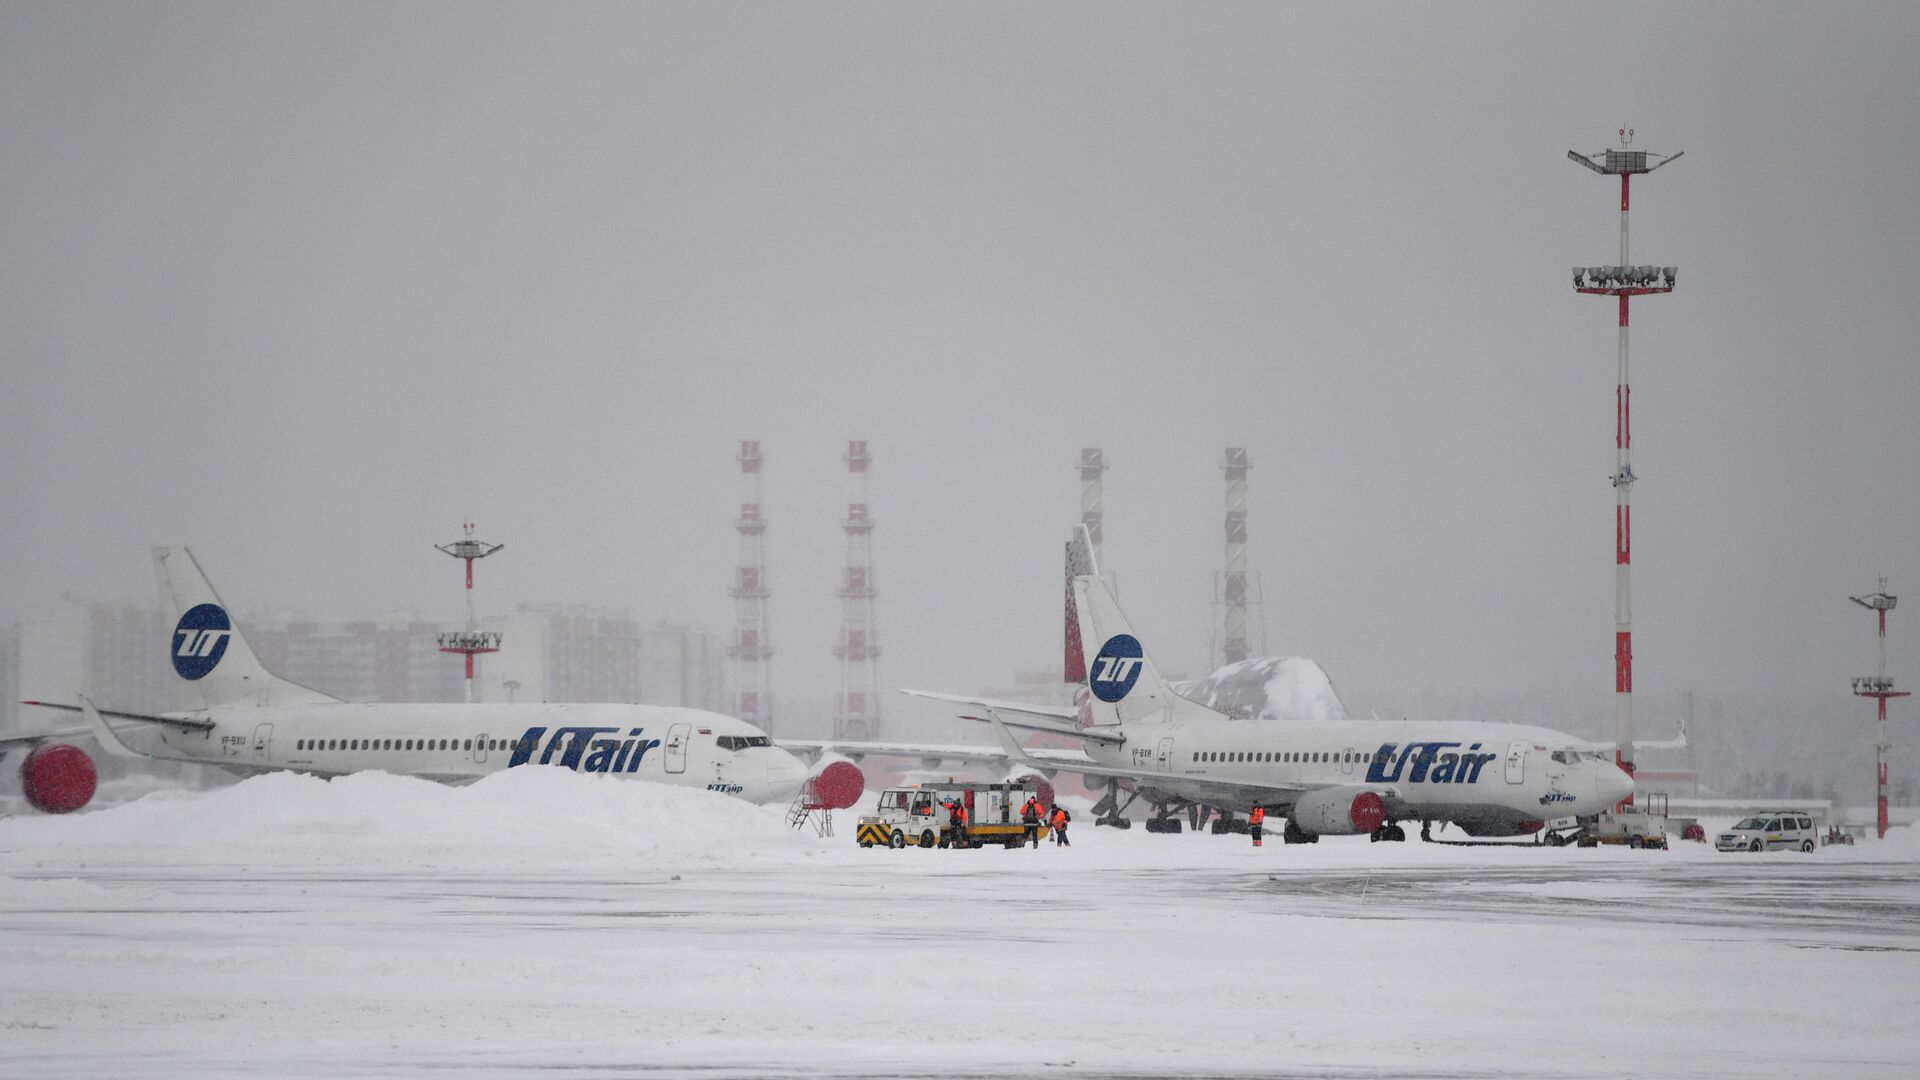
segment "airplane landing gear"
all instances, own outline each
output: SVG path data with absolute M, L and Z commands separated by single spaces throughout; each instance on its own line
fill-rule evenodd
M 1131 792 L 1125 804 L 1121 804 L 1118 800 L 1119 787 L 1109 783 L 1103 796 L 1092 808 L 1092 812 L 1095 816 L 1094 824 L 1098 826 L 1103 825 L 1123 829 L 1130 829 L 1133 823 L 1122 815 L 1137 796 Z M 1149 831 L 1153 831 L 1150 824 Z
M 1319 839 L 1319 835 L 1306 833 L 1298 827 L 1292 818 L 1287 818 L 1282 834 L 1283 842 L 1288 844 L 1317 843 Z
M 1223 810 L 1217 819 L 1212 822 L 1210 830 L 1213 835 L 1246 834 L 1249 830 L 1248 822 L 1244 818 L 1238 817 L 1228 811 Z
M 1397 824 L 1386 824 L 1370 833 L 1370 842 L 1404 842 L 1406 838 L 1404 829 Z
M 1162 807 L 1156 807 L 1154 815 L 1147 820 L 1145 827 L 1146 831 L 1152 833 L 1164 833 L 1177 834 L 1182 832 L 1182 823 L 1172 810 Z

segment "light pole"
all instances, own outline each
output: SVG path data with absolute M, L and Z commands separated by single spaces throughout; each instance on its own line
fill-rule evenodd
M 435 545 L 437 550 L 464 561 L 466 569 L 466 623 L 463 632 L 439 634 L 440 651 L 465 656 L 465 693 L 468 704 L 473 701 L 474 656 L 498 651 L 502 637 L 500 633 L 479 633 L 475 624 L 473 604 L 473 562 L 503 549 L 504 544 L 490 544 L 474 539 L 475 525 L 471 521 L 463 523 L 463 539 L 448 545 Z
M 1636 478 L 1631 467 L 1629 363 L 1629 301 L 1632 296 L 1667 294 L 1674 289 L 1677 267 L 1633 266 L 1629 261 L 1629 196 L 1631 175 L 1645 174 L 1678 159 L 1684 152 L 1666 156 L 1630 148 L 1633 130 L 1623 127 L 1619 133 L 1621 147 L 1586 156 L 1569 150 L 1568 158 L 1602 175 L 1618 175 L 1620 182 L 1620 221 L 1619 266 L 1573 267 L 1573 284 L 1577 293 L 1618 297 L 1618 375 L 1616 395 L 1616 468 L 1611 481 L 1616 493 L 1616 597 L 1615 714 L 1618 765 L 1631 776 L 1634 771 L 1632 705 L 1632 660 L 1630 579 L 1631 557 L 1631 489 Z M 1631 804 L 1631 795 L 1622 805 Z
M 1898 599 L 1886 592 L 1886 577 L 1880 577 L 1879 582 L 1880 592 L 1861 597 L 1849 597 L 1853 602 L 1876 612 L 1878 620 L 1879 675 L 1852 679 L 1854 695 L 1877 700 L 1876 753 L 1876 790 L 1878 836 L 1883 839 L 1888 829 L 1888 754 L 1891 747 L 1887 731 L 1886 703 L 1888 699 L 1909 696 L 1907 692 L 1895 691 L 1893 681 L 1886 673 L 1886 614 L 1895 608 Z

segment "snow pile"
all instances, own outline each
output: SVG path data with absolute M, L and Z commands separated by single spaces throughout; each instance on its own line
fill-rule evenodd
M 804 849 L 816 838 L 786 827 L 783 807 L 759 807 L 729 796 L 681 787 L 531 768 L 507 770 L 460 787 L 379 772 L 363 772 L 329 780 L 290 772 L 268 773 L 213 792 L 164 791 L 96 812 L 62 816 L 25 815 L 0 821 L 0 849 L 28 855 L 58 851 L 63 861 L 89 851 L 120 861 L 190 860 L 238 849 L 269 861 L 353 865 L 372 863 L 431 866 L 483 858 L 511 860 L 514 865 L 577 865 L 605 860 L 623 865 L 709 859 L 719 851 L 774 852 Z
M 1204 679 L 1178 684 L 1175 691 L 1231 716 L 1267 720 L 1300 721 L 1345 721 L 1347 713 L 1328 674 L 1314 661 L 1303 657 L 1263 657 L 1224 666 Z

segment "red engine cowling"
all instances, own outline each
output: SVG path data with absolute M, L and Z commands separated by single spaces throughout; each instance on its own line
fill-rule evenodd
M 1371 833 L 1385 822 L 1386 816 L 1383 796 L 1379 790 L 1360 786 L 1342 786 L 1311 792 L 1302 796 L 1296 803 L 1290 816 L 1294 824 L 1300 831 L 1314 835 L 1347 835 Z
M 830 756 L 812 775 L 810 783 L 814 798 L 818 806 L 825 809 L 847 809 L 857 804 L 863 795 L 866 783 L 864 773 L 856 764 L 842 757 Z
M 38 810 L 48 813 L 67 813 L 84 807 L 94 795 L 97 787 L 97 774 L 91 758 L 80 748 L 65 744 L 49 744 L 37 747 L 28 754 L 21 766 L 22 789 L 27 801 Z

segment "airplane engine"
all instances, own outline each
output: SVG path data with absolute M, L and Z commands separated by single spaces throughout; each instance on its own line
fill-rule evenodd
M 84 807 L 94 795 L 97 787 L 97 774 L 91 758 L 80 748 L 65 744 L 49 744 L 36 747 L 25 757 L 20 769 L 23 792 L 28 802 L 36 809 L 48 813 L 67 813 Z
M 818 802 L 826 809 L 845 809 L 855 806 L 863 796 L 866 784 L 865 776 L 860 767 L 844 757 L 830 754 L 824 756 L 809 779 Z
M 1005 777 L 1003 783 L 1031 784 L 1035 789 L 1044 813 L 1050 814 L 1052 809 L 1055 797 L 1055 790 L 1051 782 L 1042 774 L 1029 770 L 1016 769 Z
M 1386 818 L 1384 800 L 1379 790 L 1360 786 L 1342 786 L 1314 791 L 1301 796 L 1295 804 L 1290 819 L 1299 830 L 1310 835 L 1337 835 L 1370 834 L 1383 825 Z

